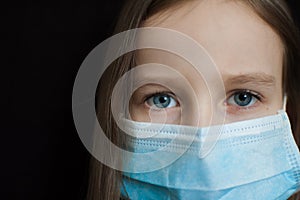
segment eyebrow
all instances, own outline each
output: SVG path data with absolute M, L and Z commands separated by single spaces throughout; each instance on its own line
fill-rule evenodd
M 233 84 L 231 85 L 240 84 L 250 84 L 262 86 L 266 86 L 270 87 L 275 85 L 276 80 L 274 76 L 266 74 L 267 73 L 250 73 L 248 74 L 234 75 L 230 75 L 225 82 L 227 84 Z

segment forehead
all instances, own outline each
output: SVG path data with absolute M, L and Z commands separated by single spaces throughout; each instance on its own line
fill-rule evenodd
M 144 24 L 144 26 L 153 26 L 173 29 L 188 35 L 197 41 L 205 48 L 216 64 L 223 76 L 236 75 L 248 73 L 256 73 L 260 72 L 274 76 L 278 83 L 281 84 L 282 67 L 283 59 L 283 46 L 279 37 L 271 27 L 267 24 L 248 6 L 240 1 L 216 0 L 199 0 L 181 4 L 174 9 L 166 10 L 164 14 L 159 13 L 149 18 Z M 138 62 L 142 63 L 147 62 L 157 62 L 168 65 L 183 70 L 184 62 L 176 56 L 156 50 L 147 50 L 138 52 Z

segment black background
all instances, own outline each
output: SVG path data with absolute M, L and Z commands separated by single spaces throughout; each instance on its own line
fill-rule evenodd
M 71 106 L 72 89 L 76 74 L 83 60 L 94 47 L 110 36 L 121 5 L 126 0 L 93 0 L 77 1 L 63 0 L 61 1 L 28 1 L 7 5 L 2 5 L 0 9 L 1 47 L 1 101 L 1 143 L 0 199 L 83 199 L 85 194 L 88 169 L 88 154 L 81 142 L 74 127 Z M 299 20 L 299 0 L 290 0 L 295 17 Z

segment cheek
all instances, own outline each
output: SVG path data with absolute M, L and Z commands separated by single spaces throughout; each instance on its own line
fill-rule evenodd
M 181 118 L 181 111 L 180 107 L 176 107 L 171 109 L 163 109 L 159 111 L 157 110 L 149 109 L 147 106 L 143 105 L 131 104 L 130 107 L 130 114 L 131 120 L 141 122 L 163 123 L 170 124 L 180 124 Z

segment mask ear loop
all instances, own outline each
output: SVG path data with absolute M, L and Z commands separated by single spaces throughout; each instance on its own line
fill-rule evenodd
M 287 96 L 284 92 L 283 99 L 282 109 L 277 111 L 278 114 L 286 112 L 287 98 Z
M 286 111 L 287 100 L 287 96 L 288 95 L 284 94 L 283 101 L 283 110 Z

